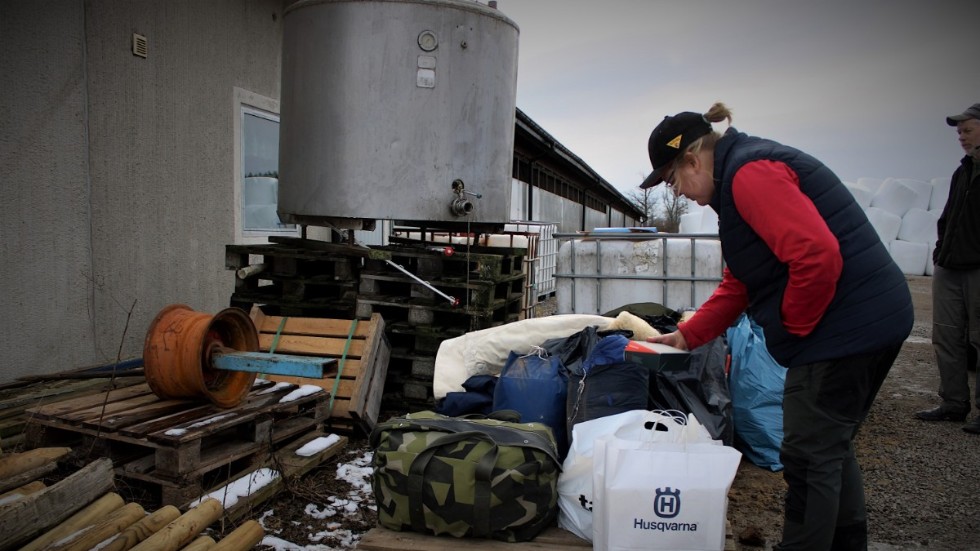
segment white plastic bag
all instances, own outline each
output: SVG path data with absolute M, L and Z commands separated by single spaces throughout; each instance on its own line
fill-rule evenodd
M 593 535 L 593 472 L 594 442 L 601 437 L 611 435 L 628 440 L 670 442 L 712 442 L 710 434 L 693 416 L 685 417 L 684 413 L 640 410 L 634 410 L 595 419 L 576 424 L 573 429 L 571 446 L 564 462 L 558 484 L 559 526 L 591 542 Z
M 728 494 L 742 455 L 734 448 L 699 442 L 665 443 L 622 439 L 613 434 L 598 439 L 595 444 L 594 472 L 595 502 L 593 514 L 593 544 L 596 551 L 636 551 L 657 550 L 684 551 L 723 550 L 725 543 Z

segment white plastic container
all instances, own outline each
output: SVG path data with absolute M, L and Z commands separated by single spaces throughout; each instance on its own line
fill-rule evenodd
M 559 248 L 556 278 L 557 314 L 604 314 L 628 304 L 650 302 L 657 303 L 677 311 L 699 307 L 710 296 L 721 280 L 723 265 L 720 244 L 716 235 L 680 236 L 668 234 L 660 234 L 653 237 L 608 236 L 574 239 L 563 242 Z

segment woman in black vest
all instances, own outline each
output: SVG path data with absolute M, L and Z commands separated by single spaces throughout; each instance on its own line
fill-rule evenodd
M 777 550 L 866 550 L 867 525 L 862 476 L 854 455 L 853 440 L 912 325 L 913 313 L 908 285 L 857 202 L 833 172 L 812 156 L 770 140 L 748 136 L 730 127 L 721 135 L 710 124 L 732 119 L 727 106 L 717 102 L 706 114 L 685 112 L 666 117 L 653 131 L 647 144 L 654 171 L 640 186 L 646 188 L 665 182 L 672 191 L 704 206 L 710 206 L 719 214 L 719 234 L 726 266 L 721 284 L 690 320 L 679 325 L 676 332 L 649 339 L 687 350 L 702 345 L 724 332 L 744 310 L 764 329 L 768 351 L 787 370 L 783 406 L 784 436 L 780 455 L 788 488 L 785 507 L 783 538 Z

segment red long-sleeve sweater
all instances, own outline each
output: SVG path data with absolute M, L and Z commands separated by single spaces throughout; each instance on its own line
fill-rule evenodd
M 801 337 L 809 334 L 819 322 L 833 297 L 842 268 L 839 243 L 810 199 L 800 190 L 798 176 L 786 164 L 776 161 L 760 160 L 745 164 L 735 175 L 732 185 L 732 194 L 737 212 L 768 246 L 779 260 L 788 266 L 788 281 L 781 307 L 782 322 L 787 332 Z M 734 277 L 726 267 L 720 286 L 688 321 L 678 326 L 690 350 L 723 333 L 749 304 L 745 285 Z

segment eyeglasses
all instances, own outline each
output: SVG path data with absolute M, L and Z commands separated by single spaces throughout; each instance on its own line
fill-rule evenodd
M 665 183 L 668 188 L 672 188 L 674 185 L 675 168 L 671 165 L 665 173 L 663 179 Z

